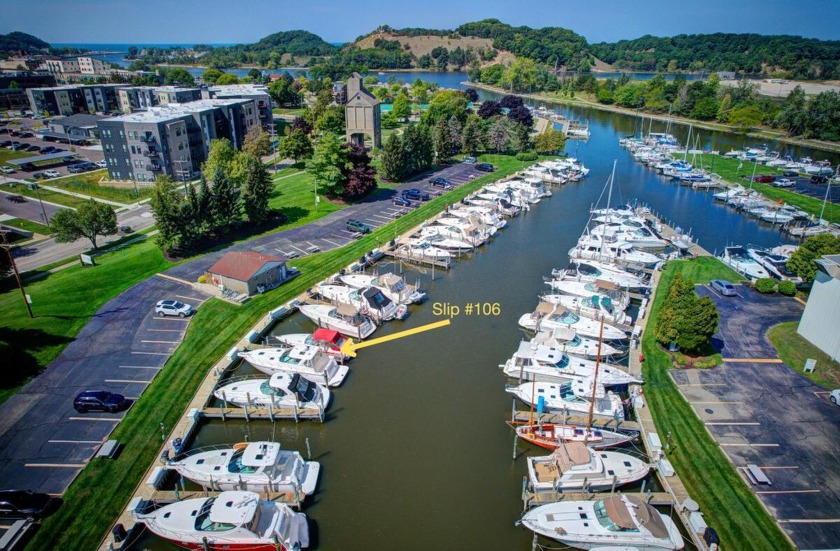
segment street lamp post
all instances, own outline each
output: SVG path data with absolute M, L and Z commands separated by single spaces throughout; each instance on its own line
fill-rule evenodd
M 43 218 L 46 226 L 50 228 L 50 223 L 47 214 L 46 214 L 44 205 L 40 195 L 40 186 L 38 182 L 35 182 L 35 186 L 36 194 L 38 198 L 42 213 Z
M 3 238 L 3 248 L 5 249 L 15 276 L 17 284 L 22 294 L 29 318 L 35 318 L 32 310 L 21 279 L 11 251 L 11 246 L 8 241 L 7 235 L 8 231 L 2 230 L 0 234 Z

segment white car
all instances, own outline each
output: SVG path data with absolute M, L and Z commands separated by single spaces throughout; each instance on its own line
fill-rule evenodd
M 58 171 L 54 170 L 45 170 L 43 174 L 49 178 L 57 178 L 61 176 L 61 175 Z
M 185 317 L 192 314 L 194 311 L 191 305 L 174 300 L 161 300 L 156 303 L 155 312 L 158 316 L 172 316 Z
M 8 166 L 0 166 L 0 171 L 1 171 L 6 174 L 11 174 L 16 172 L 12 167 Z
M 785 178 L 781 178 L 772 183 L 773 186 L 778 187 L 791 187 L 795 185 L 795 182 L 791 180 Z
M 840 405 L 840 388 L 831 391 L 829 398 L 832 403 L 836 405 Z
M 107 164 L 105 160 L 104 159 L 99 161 L 95 162 L 96 166 L 97 166 L 101 168 L 107 168 Z

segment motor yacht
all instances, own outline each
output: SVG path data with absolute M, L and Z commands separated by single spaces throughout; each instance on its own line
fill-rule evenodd
M 530 341 L 534 344 L 551 346 L 559 349 L 566 354 L 588 358 L 596 358 L 599 354 L 599 345 L 598 340 L 578 335 L 574 329 L 564 327 L 551 330 L 539 331 Z M 600 343 L 600 355 L 602 359 L 620 355 L 622 352 L 617 348 L 607 343 Z
M 561 382 L 594 376 L 597 361 L 567 355 L 557 348 L 544 345 L 538 345 L 531 342 L 523 341 L 510 359 L 500 366 L 508 377 L 524 380 L 532 380 L 552 382 Z M 616 366 L 600 362 L 598 368 L 598 382 L 604 386 L 612 386 L 643 383 L 642 381 Z
M 603 319 L 610 324 L 625 325 L 632 325 L 633 319 L 620 308 L 613 304 L 611 299 L 607 295 L 593 294 L 587 297 L 578 297 L 562 294 L 547 294 L 541 296 L 541 301 L 548 302 L 562 306 L 575 313 L 581 316 L 596 320 Z
M 340 281 L 351 288 L 362 289 L 368 287 L 373 287 L 379 289 L 392 301 L 397 304 L 402 304 L 406 305 L 410 304 L 423 302 L 426 298 L 426 293 L 418 290 L 416 285 L 411 285 L 407 284 L 402 277 L 397 275 L 392 272 L 389 272 L 381 275 L 357 274 L 346 274 L 339 277 Z
M 349 371 L 348 366 L 338 364 L 335 357 L 331 356 L 318 345 L 310 345 L 305 344 L 286 348 L 261 348 L 253 350 L 242 351 L 238 353 L 239 357 L 244 359 L 260 371 L 271 376 L 278 371 L 300 375 L 313 382 L 330 386 L 339 386 L 344 380 Z
M 537 382 L 526 382 L 516 386 L 506 388 L 506 392 L 511 393 L 529 406 L 537 407 L 541 402 L 544 411 L 565 412 L 574 415 L 588 415 L 593 397 L 593 386 L 595 392 L 593 415 L 618 420 L 624 420 L 624 409 L 622 401 L 619 395 L 611 391 L 607 391 L 602 384 L 594 382 L 593 377 L 587 377 L 561 383 Z
M 285 334 L 274 337 L 277 341 L 289 347 L 302 346 L 313 346 L 317 347 L 340 362 L 348 359 L 341 351 L 341 347 L 346 340 L 339 332 L 327 329 L 320 328 L 311 334 L 305 333 Z
M 549 456 L 527 457 L 527 464 L 530 488 L 536 492 L 561 492 L 602 491 L 620 487 L 640 480 L 648 474 L 651 465 L 626 453 L 614 451 L 595 451 L 582 442 L 560 443 L 560 446 Z
M 370 317 L 361 313 L 357 307 L 347 304 L 336 306 L 313 304 L 315 305 L 302 305 L 298 307 L 301 313 L 323 328 L 335 330 L 346 336 L 361 340 L 368 337 L 375 332 L 377 326 Z
M 603 333 L 602 338 L 607 341 L 622 340 L 627 339 L 627 335 L 623 330 L 608 324 L 603 324 L 603 331 L 601 331 L 601 322 L 580 316 L 562 306 L 548 302 L 541 302 L 534 312 L 522 315 L 519 320 L 519 325 L 524 328 L 536 332 L 561 328 L 573 328 L 579 335 L 597 339 Z
M 629 294 L 621 290 L 618 286 L 611 282 L 605 280 L 585 281 L 581 281 L 574 279 L 555 279 L 550 281 L 551 288 L 560 293 L 573 296 L 584 297 L 590 297 L 595 294 L 609 297 L 613 305 L 617 308 L 626 310 L 630 303 Z M 552 273 L 559 275 L 565 273 L 564 269 Z
M 788 280 L 798 284 L 802 284 L 802 279 L 787 268 L 787 263 L 790 257 L 780 254 L 775 254 L 769 251 L 755 248 L 748 248 L 747 252 L 749 256 L 766 269 L 770 276 L 778 280 Z
M 274 408 L 296 408 L 300 410 L 309 410 L 322 411 L 327 408 L 332 394 L 327 387 L 315 383 L 297 374 L 292 374 L 284 372 L 276 372 L 268 379 L 251 377 L 235 378 L 223 381 L 213 392 L 215 397 L 227 403 L 231 403 L 239 407 Z
M 720 258 L 722 262 L 740 274 L 752 280 L 771 277 L 766 269 L 753 259 L 743 247 L 737 246 L 724 247 L 724 251 Z
M 323 297 L 337 305 L 349 304 L 375 319 L 382 322 L 396 318 L 398 304 L 391 300 L 382 290 L 375 287 L 355 288 L 344 285 L 323 283 L 315 286 L 315 290 Z
M 452 257 L 451 253 L 445 249 L 433 246 L 428 240 L 422 238 L 420 239 L 413 239 L 398 247 L 398 251 L 410 258 L 420 258 L 427 259 L 449 263 Z
M 566 270 L 555 270 L 551 272 L 555 279 L 547 283 L 554 288 L 554 281 L 565 280 L 588 282 L 606 281 L 621 289 L 630 290 L 644 290 L 649 289 L 649 283 L 641 276 L 630 273 L 619 266 L 593 260 L 586 260 L 574 259 Z
M 570 258 L 597 260 L 611 262 L 633 264 L 647 268 L 651 268 L 663 260 L 657 255 L 635 249 L 632 244 L 619 241 L 617 236 L 602 236 L 591 233 L 580 238 L 577 245 L 568 251 Z

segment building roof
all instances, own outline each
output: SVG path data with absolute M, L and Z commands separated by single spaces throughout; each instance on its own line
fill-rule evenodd
M 71 159 L 76 157 L 77 153 L 64 151 L 66 152 L 62 152 L 35 156 L 26 157 L 15 159 L 9 159 L 5 161 L 6 163 L 17 166 L 24 166 L 32 163 L 44 161 L 64 159 Z
M 70 126 L 82 128 L 91 127 L 96 127 L 98 121 L 109 117 L 100 115 L 80 114 L 75 114 L 73 115 L 50 121 L 50 124 L 55 124 L 63 126 Z
M 165 92 L 169 93 L 174 92 L 192 92 L 201 91 L 195 87 L 182 87 L 170 85 L 165 86 L 158 86 L 154 87 L 154 90 L 160 92 Z
M 263 268 L 264 265 L 271 262 L 286 262 L 283 258 L 251 251 L 234 251 L 226 254 L 209 269 L 208 272 L 217 275 L 240 281 L 247 281 Z
M 816 262 L 820 270 L 835 279 L 840 279 L 840 255 L 824 255 L 821 259 L 817 259 Z
M 216 97 L 230 95 L 268 95 L 268 86 L 252 84 L 234 84 L 232 85 L 216 85 L 208 87 L 208 91 L 214 94 Z
M 174 104 L 167 104 L 151 107 L 147 110 L 116 117 L 109 117 L 107 120 L 121 122 L 157 123 L 182 117 L 186 115 L 192 115 L 195 113 L 220 107 L 253 102 L 251 99 L 206 99 L 189 102 Z
M 375 107 L 381 103 L 376 97 L 371 94 L 366 90 L 362 89 L 355 93 L 352 97 L 348 98 L 347 105 L 355 104 L 359 103 Z

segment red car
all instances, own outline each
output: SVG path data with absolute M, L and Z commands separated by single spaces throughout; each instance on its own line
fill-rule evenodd
M 759 175 L 761 176 L 756 176 L 754 179 L 755 182 L 764 183 L 771 183 L 775 181 L 777 177 L 770 175 Z

